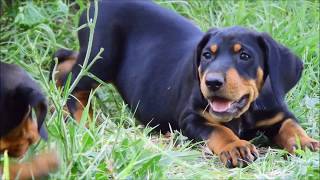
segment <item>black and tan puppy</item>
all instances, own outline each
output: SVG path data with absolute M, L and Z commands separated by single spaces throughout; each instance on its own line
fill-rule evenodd
M 258 155 L 258 151 L 248 140 L 255 136 L 257 131 L 262 131 L 277 144 L 292 153 L 296 147 L 296 138 L 299 138 L 303 148 L 307 147 L 313 150 L 319 149 L 319 142 L 309 137 L 298 124 L 296 118 L 288 109 L 284 99 L 287 92 L 297 83 L 300 78 L 303 67 L 302 61 L 294 55 L 285 47 L 279 44 L 266 34 L 239 27 L 212 29 L 204 33 L 185 18 L 150 1 L 129 1 L 107 1 L 99 2 L 99 10 L 91 55 L 91 59 L 97 54 L 100 48 L 105 48 L 101 59 L 93 65 L 90 72 L 102 80 L 113 84 L 118 90 L 125 102 L 133 109 L 137 108 L 135 115 L 144 124 L 155 126 L 163 132 L 169 131 L 169 123 L 172 128 L 181 130 L 183 134 L 192 139 L 201 140 L 207 140 L 208 146 L 215 154 L 219 155 L 223 163 L 229 167 L 239 166 L 242 162 L 252 162 Z M 80 50 L 77 60 L 71 51 L 61 50 L 57 53 L 57 57 L 64 60 L 60 65 L 66 67 L 76 61 L 75 65 L 69 69 L 62 68 L 64 73 L 57 80 L 64 85 L 67 72 L 71 70 L 73 80 L 78 74 L 85 57 L 88 45 L 89 29 L 85 28 L 79 31 L 78 36 L 80 44 Z M 90 90 L 96 87 L 97 83 L 92 79 L 86 77 L 81 79 L 73 93 L 80 101 L 70 98 L 68 105 L 69 110 L 78 120 Z M 80 19 L 80 25 L 87 23 L 86 12 Z M 90 17 L 93 17 L 94 9 L 91 5 Z M 69 54 L 72 61 L 68 62 L 68 57 L 63 55 Z
M 41 137 L 47 140 L 47 133 L 43 126 L 43 124 L 47 111 L 47 106 L 46 99 L 39 87 L 25 71 L 15 65 L 0 62 L 0 154 L 7 150 L 9 156 L 14 157 L 19 157 L 23 156 L 30 146 L 38 141 Z M 13 180 L 18 175 L 20 179 L 25 179 L 45 175 L 51 170 L 57 167 L 58 162 L 57 157 L 47 154 L 49 155 L 42 155 L 38 157 L 32 162 L 24 164 L 10 164 L 10 176 Z M 3 167 L 0 164 L 0 175 Z M 33 109 L 35 112 L 35 117 L 32 116 Z

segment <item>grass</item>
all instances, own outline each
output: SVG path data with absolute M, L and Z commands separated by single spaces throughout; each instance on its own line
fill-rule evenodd
M 52 111 L 48 113 L 46 122 L 49 133 L 49 141 L 40 143 L 30 148 L 23 161 L 47 148 L 55 149 L 60 153 L 61 161 L 61 166 L 58 172 L 49 175 L 49 179 L 316 179 L 320 179 L 319 160 L 319 152 L 315 153 L 299 151 L 299 156 L 291 156 L 285 159 L 283 150 L 268 148 L 263 149 L 265 153 L 255 162 L 249 166 L 244 168 L 227 169 L 223 167 L 218 158 L 209 154 L 203 143 L 192 143 L 178 132 L 174 133 L 172 137 L 168 138 L 156 133 L 150 133 L 151 128 L 140 125 L 129 111 L 113 87 L 107 84 L 102 84 L 92 95 L 91 104 L 94 108 L 94 119 L 86 129 L 85 125 L 87 114 L 84 115 L 82 123 L 78 124 L 71 118 L 65 123 L 63 108 L 70 86 L 66 87 L 63 91 L 56 88 L 53 82 L 48 81 L 49 67 L 52 62 L 51 57 L 56 50 L 62 47 L 78 50 L 79 46 L 76 35 L 78 21 L 80 13 L 72 8 L 76 2 L 82 11 L 86 6 L 85 1 L 77 0 L 73 3 L 59 0 L 47 2 L 36 0 L 32 2 L 24 2 L 16 4 L 11 8 L 6 8 L 0 19 L 1 28 L 0 45 L 0 61 L 18 64 L 30 73 L 39 83 L 48 97 L 50 107 Z M 320 73 L 319 62 L 319 1 L 290 0 L 286 1 L 253 1 L 249 0 L 233 1 L 194 1 L 175 0 L 169 1 L 157 0 L 160 5 L 178 12 L 196 23 L 204 32 L 211 27 L 222 27 L 234 25 L 240 25 L 270 33 L 274 39 L 288 47 L 304 60 L 305 70 L 299 83 L 287 96 L 287 101 L 291 109 L 300 120 L 301 124 L 312 137 L 319 139 L 320 107 L 319 98 L 320 86 L 319 77 Z M 0 162 L 7 161 L 1 155 Z

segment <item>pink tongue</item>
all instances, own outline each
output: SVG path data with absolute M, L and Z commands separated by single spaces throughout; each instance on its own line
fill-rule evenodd
M 213 100 L 210 104 L 213 111 L 220 112 L 224 112 L 228 110 L 231 106 L 232 102 L 231 101 L 223 100 Z

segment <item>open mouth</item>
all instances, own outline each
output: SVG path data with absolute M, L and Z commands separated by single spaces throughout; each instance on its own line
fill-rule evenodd
M 221 97 L 217 96 L 215 96 L 209 99 L 210 109 L 209 111 L 217 115 L 232 115 L 237 113 L 246 105 L 248 101 L 249 95 L 244 95 L 238 100 L 236 100 L 236 101 Z

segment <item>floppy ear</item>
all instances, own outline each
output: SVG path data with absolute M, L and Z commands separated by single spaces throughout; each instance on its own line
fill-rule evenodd
M 16 102 L 24 102 L 20 104 L 22 105 L 25 110 L 21 112 L 27 113 L 29 106 L 33 109 L 34 109 L 36 114 L 38 127 L 38 131 L 39 131 L 41 136 L 45 139 L 47 139 L 47 133 L 43 128 L 42 126 L 46 116 L 47 112 L 47 105 L 46 100 L 44 96 L 40 91 L 30 87 L 20 86 L 16 88 L 16 93 L 14 97 L 15 100 L 16 98 Z
M 52 58 L 53 60 L 51 64 L 49 78 L 49 80 L 53 80 L 57 85 L 58 86 L 62 86 L 62 81 L 71 71 L 73 67 L 76 63 L 77 61 L 78 53 L 77 52 L 65 49 L 58 49 L 60 50 L 56 51 Z M 56 63 L 53 58 L 57 58 L 58 62 L 56 69 L 54 69 L 56 64 Z M 54 73 L 54 77 L 52 76 L 53 74 Z M 52 72 L 55 70 L 56 72 Z
M 38 131 L 40 132 L 41 137 L 47 140 L 47 133 L 43 126 L 44 121 L 47 113 L 47 103 L 46 99 L 43 94 L 39 91 L 33 90 L 29 95 L 29 102 L 30 106 L 34 109 L 36 114 L 38 127 Z
M 5 135 L 18 126 L 29 113 L 30 108 L 28 102 L 28 98 L 24 95 L 25 90 L 23 88 L 19 87 L 12 91 L 10 91 L 1 95 L 1 101 L 0 118 L 1 126 L 0 137 Z
M 194 58 L 194 64 L 193 62 L 195 76 L 199 81 L 198 68 L 198 67 L 200 63 L 201 53 L 204 47 L 208 42 L 211 37 L 217 34 L 219 29 L 215 28 L 211 28 L 213 29 L 209 29 L 208 31 L 202 38 L 197 45 L 195 49 Z
M 284 105 L 285 94 L 296 85 L 301 76 L 303 68 L 303 62 L 296 56 L 287 48 L 273 40 L 268 34 L 262 33 L 260 36 L 260 43 L 265 54 L 265 63 L 267 68 L 267 72 L 270 78 L 271 82 L 272 89 L 276 99 L 279 105 Z

